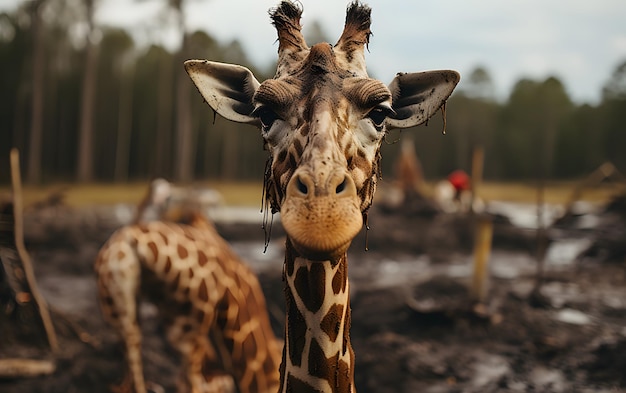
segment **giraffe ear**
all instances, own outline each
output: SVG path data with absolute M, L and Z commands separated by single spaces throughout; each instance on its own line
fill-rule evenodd
M 259 125 L 258 119 L 250 115 L 254 108 L 252 101 L 253 96 L 260 84 L 250 70 L 242 66 L 201 60 L 188 60 L 184 64 L 186 70 L 200 93 L 211 108 L 226 119 L 241 123 Z
M 413 127 L 423 123 L 429 119 L 437 110 L 443 106 L 460 80 L 460 76 L 456 71 L 442 70 L 413 73 L 399 73 L 389 85 L 392 96 L 392 104 L 395 114 L 387 118 L 386 123 L 388 129 Z

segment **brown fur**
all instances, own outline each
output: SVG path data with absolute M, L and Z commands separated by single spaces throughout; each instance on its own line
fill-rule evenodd
M 235 388 L 239 393 L 274 393 L 278 388 L 280 349 L 271 329 L 264 296 L 256 276 L 237 256 L 215 230 L 212 224 L 197 212 L 186 212 L 177 219 L 188 224 L 157 221 L 126 226 L 115 232 L 99 252 L 95 265 L 101 308 L 105 317 L 120 334 L 125 344 L 131 390 L 138 393 L 146 392 L 141 360 L 141 333 L 139 326 L 137 306 L 140 294 L 157 305 L 162 319 L 166 323 L 168 340 L 182 354 L 183 364 L 178 391 L 183 392 L 205 393 L 230 392 Z

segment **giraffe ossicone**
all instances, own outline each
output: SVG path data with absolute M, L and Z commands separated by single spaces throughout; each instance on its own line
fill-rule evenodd
M 275 77 L 260 83 L 248 69 L 240 65 L 226 64 L 204 60 L 185 61 L 185 68 L 206 102 L 218 113 L 228 120 L 259 126 L 271 162 L 265 181 L 265 196 L 273 212 L 280 212 L 282 223 L 287 234 L 284 272 L 286 285 L 287 314 L 284 352 L 281 367 L 281 392 L 354 392 L 354 360 L 349 338 L 350 316 L 346 250 L 363 225 L 363 219 L 371 205 L 380 173 L 381 144 L 386 133 L 391 129 L 413 127 L 425 122 L 444 105 L 460 79 L 458 72 L 446 70 L 398 74 L 388 86 L 367 76 L 364 51 L 370 39 L 371 8 L 356 1 L 348 5 L 343 33 L 336 44 L 320 43 L 308 47 L 301 33 L 301 7 L 290 1 L 283 1 L 269 13 L 278 34 L 278 59 Z

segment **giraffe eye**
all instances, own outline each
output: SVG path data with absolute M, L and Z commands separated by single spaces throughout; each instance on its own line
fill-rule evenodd
M 377 130 L 381 131 L 384 125 L 385 119 L 391 114 L 395 113 L 392 108 L 386 105 L 379 105 L 371 110 L 366 116 L 366 117 L 370 119 Z
M 260 120 L 263 132 L 268 132 L 276 120 L 280 118 L 278 116 L 274 111 L 269 108 L 265 106 L 260 106 L 253 111 L 252 116 L 256 117 Z

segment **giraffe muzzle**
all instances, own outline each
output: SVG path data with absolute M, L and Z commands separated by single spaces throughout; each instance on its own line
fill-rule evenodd
M 351 177 L 344 170 L 338 170 L 325 177 L 323 173 L 314 176 L 311 171 L 300 169 L 295 172 L 287 186 L 286 197 L 281 210 L 281 220 L 291 242 L 297 251 L 301 253 L 303 257 L 313 260 L 327 260 L 344 253 L 362 226 L 362 215 L 359 208 L 360 204 L 355 184 Z

